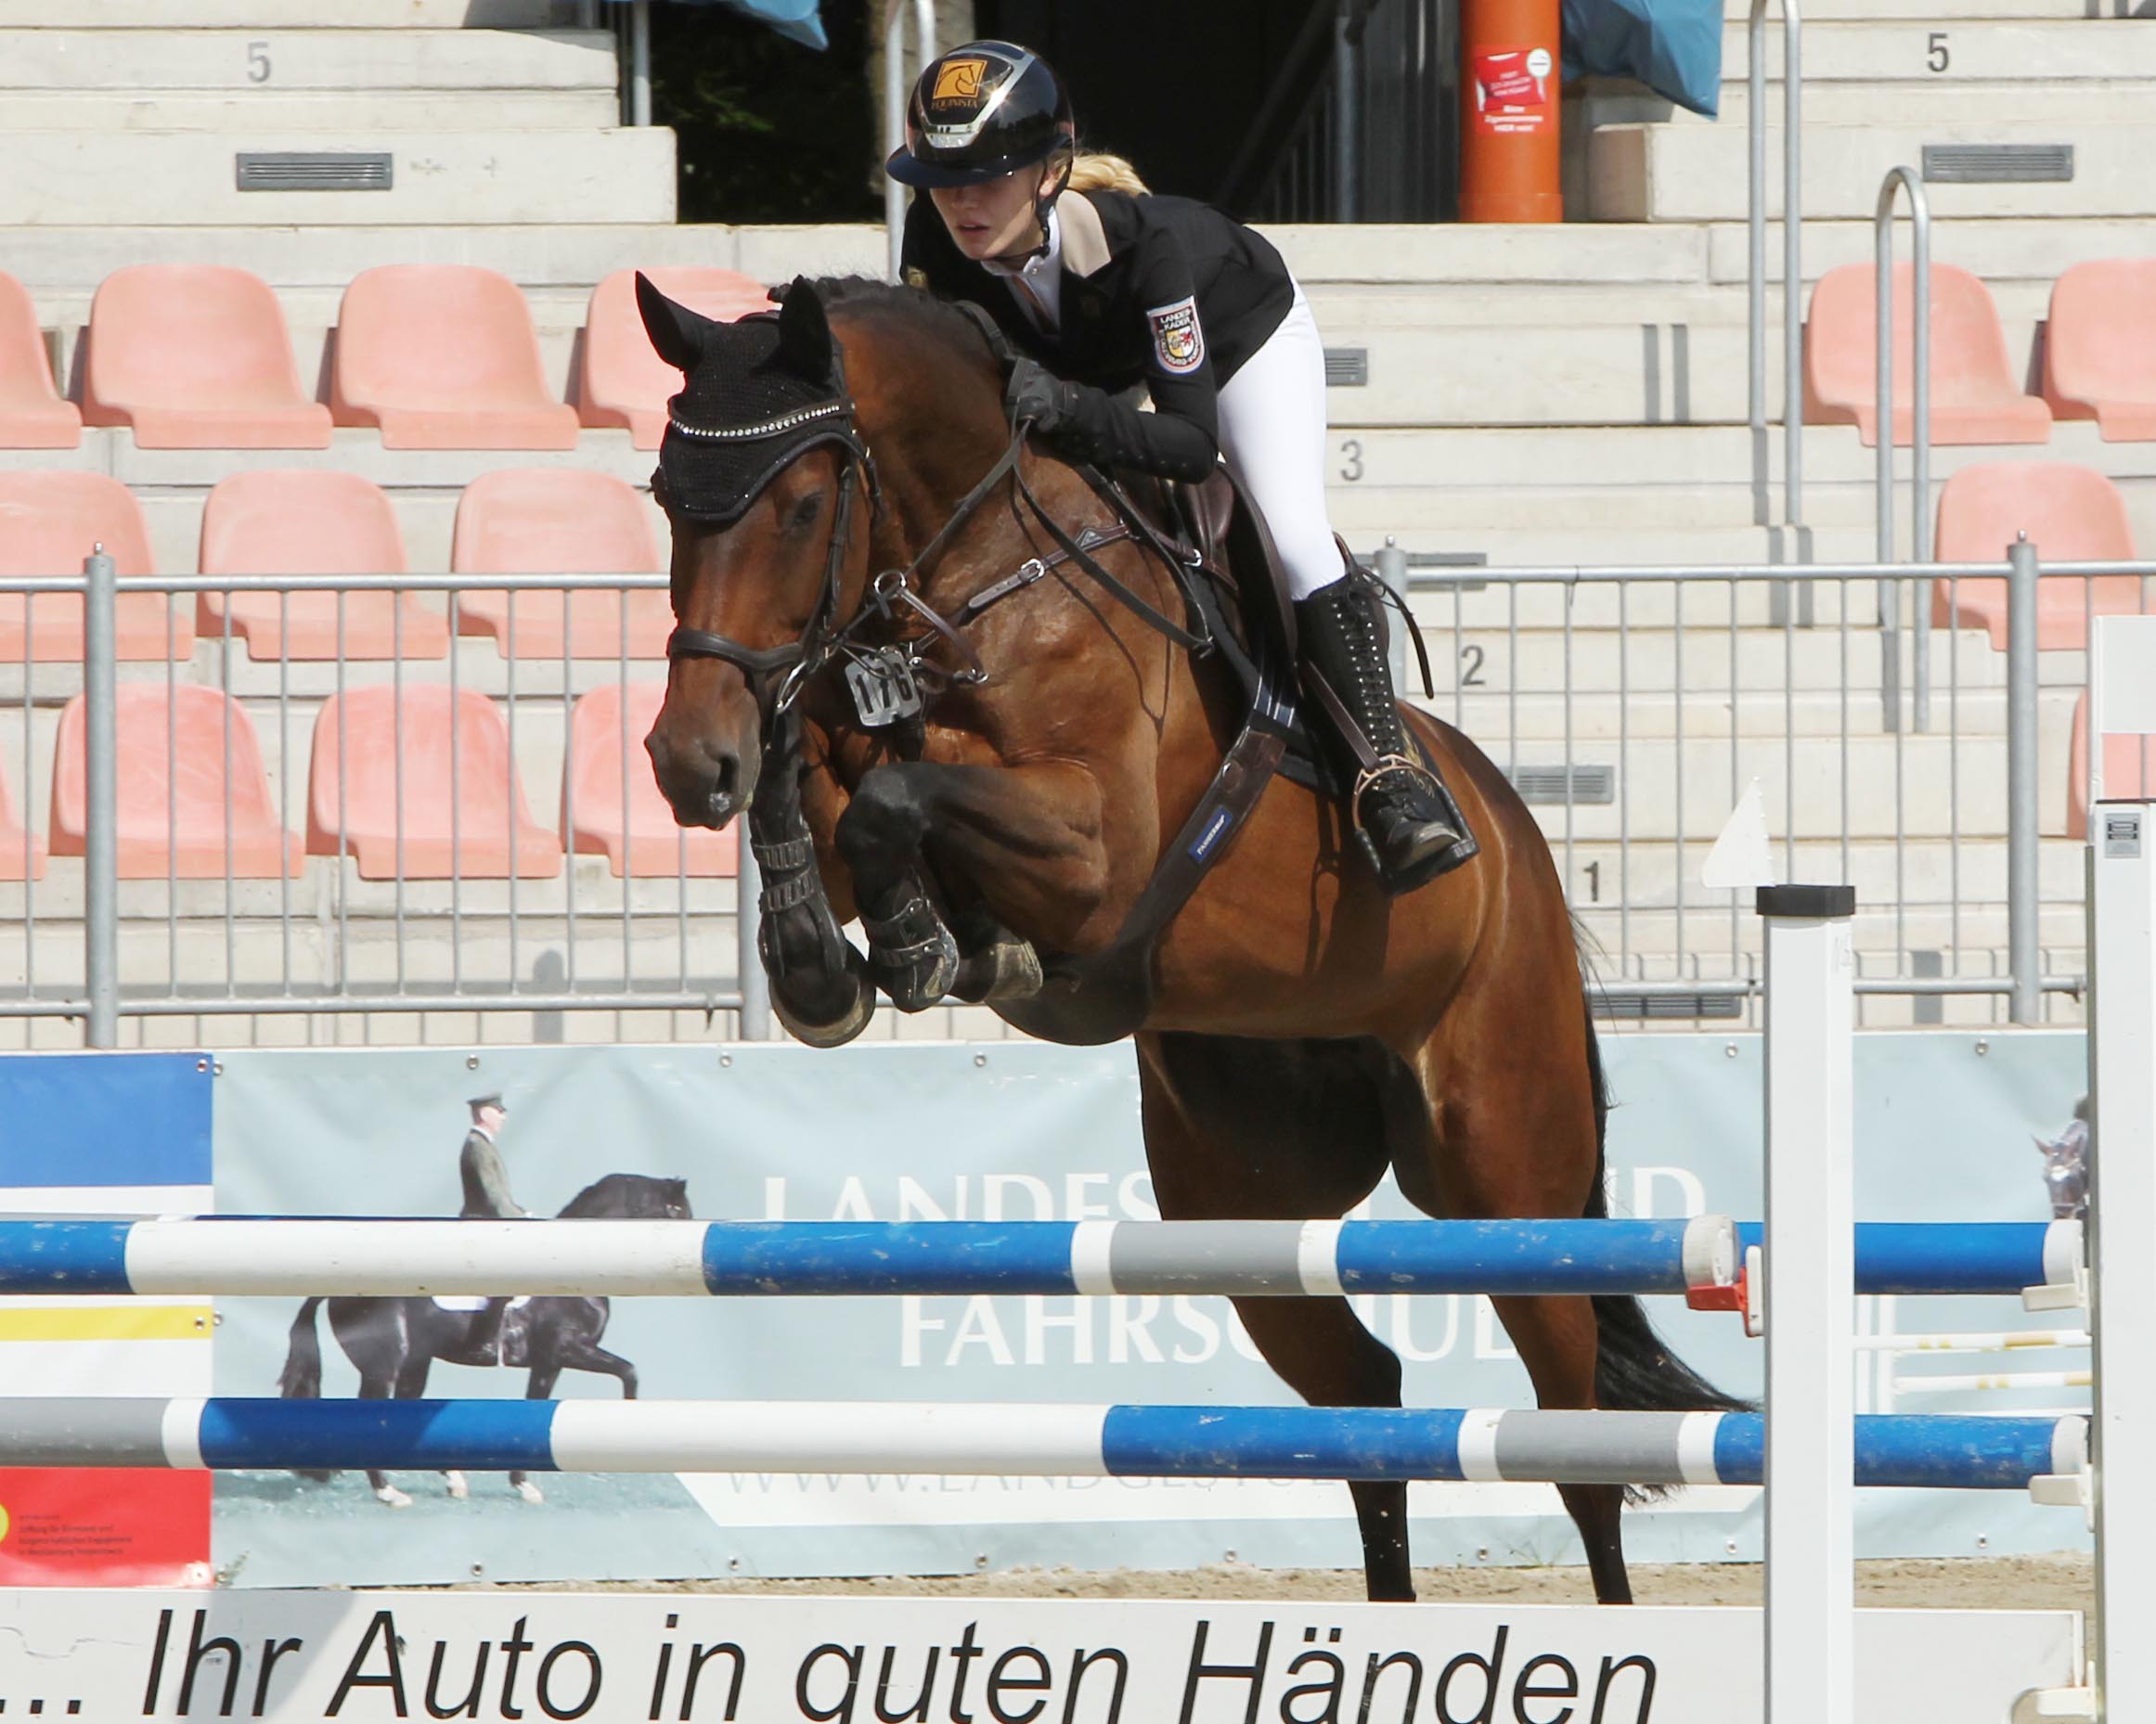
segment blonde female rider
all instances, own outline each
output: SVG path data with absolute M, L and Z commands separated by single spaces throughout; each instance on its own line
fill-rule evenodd
M 1332 738 L 1355 792 L 1352 811 L 1388 893 L 1407 891 L 1465 861 L 1477 850 L 1445 789 L 1408 751 L 1384 650 L 1377 599 L 1368 581 L 1346 567 L 1326 519 L 1323 492 L 1325 408 L 1323 345 L 1308 304 L 1279 253 L 1260 236 L 1201 202 L 1151 195 L 1116 158 L 1086 158 L 1089 174 L 1075 186 L 1076 141 L 1070 102 L 1058 76 L 1039 56 L 1007 42 L 980 41 L 949 51 L 924 68 L 908 106 L 907 142 L 885 164 L 891 176 L 920 190 L 908 217 L 902 255 L 907 280 L 939 295 L 981 304 L 1024 354 L 1010 373 L 1008 402 L 1053 449 L 1072 459 L 1197 482 L 1223 459 L 1265 517 L 1288 574 L 1305 660 L 1337 697 L 1362 738 Z M 1141 413 L 1123 393 L 1142 381 L 1155 410 Z

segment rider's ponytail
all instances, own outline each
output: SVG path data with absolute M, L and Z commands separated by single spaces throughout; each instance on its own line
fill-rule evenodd
M 1067 184 L 1067 189 L 1081 192 L 1107 189 L 1131 196 L 1148 195 L 1150 190 L 1130 161 L 1119 155 L 1102 152 L 1080 152 L 1075 158 Z

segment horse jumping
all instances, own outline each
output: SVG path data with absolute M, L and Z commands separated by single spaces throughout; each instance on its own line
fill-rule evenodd
M 1276 778 L 1209 858 L 1216 863 L 1155 938 L 1125 932 L 1242 730 L 1247 702 L 1220 662 L 1158 621 L 1186 615 L 1184 589 L 1085 474 L 1014 437 L 992 347 L 972 317 L 913 291 L 864 282 L 794 283 L 778 314 L 717 325 L 639 284 L 656 351 L 682 372 L 654 485 L 673 524 L 671 594 L 678 623 L 665 701 L 647 742 L 661 788 L 682 824 L 718 828 L 745 812 L 766 883 L 760 942 L 777 1010 L 799 1036 L 830 1047 L 859 1034 L 880 992 L 909 1011 L 950 999 L 983 1001 L 1026 1033 L 1074 1043 L 1136 1036 L 1146 1149 L 1161 1213 L 1170 1219 L 1341 1216 L 1392 1170 L 1408 1199 L 1432 1216 L 1480 1218 L 1603 1216 L 1604 1087 L 1572 925 L 1546 842 L 1503 773 L 1462 734 L 1416 711 L 1405 714 L 1481 844 L 1477 856 L 1427 889 L 1388 899 L 1353 843 L 1337 799 Z M 1629 1296 L 1499 1297 L 1498 1309 L 1545 1408 L 1716 1410 L 1736 1406 L 1672 1357 Z M 1401 1367 L 1341 1298 L 1237 1301 L 1239 1315 L 1274 1370 L 1313 1406 L 1399 1406 Z M 1353 1483 L 1371 1598 L 1412 1598 L 1404 1485 Z M 1627 1602 L 1617 1485 L 1565 1486 L 1599 1600 Z M 929 691 L 916 718 L 880 696 L 913 676 Z M 870 939 L 865 956 L 842 932 L 857 915 Z

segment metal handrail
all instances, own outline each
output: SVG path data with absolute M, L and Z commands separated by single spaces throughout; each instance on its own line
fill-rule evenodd
M 1875 493 L 1877 557 L 1884 564 L 1895 560 L 1893 506 L 1893 289 L 1892 223 L 1898 189 L 1906 188 L 1913 227 L 1913 449 L 1914 562 L 1930 561 L 1932 534 L 1930 502 L 1930 212 L 1920 173 L 1904 165 L 1891 169 L 1882 181 L 1875 210 L 1876 392 L 1878 430 Z M 1899 581 L 1882 582 L 1879 593 L 1883 699 L 1888 728 L 1900 729 Z M 1918 599 L 1913 603 L 1913 727 L 1919 732 L 1929 729 L 1930 679 L 1930 634 L 1928 611 Z
M 1785 468 L 1784 521 L 1792 534 L 1791 560 L 1809 561 L 1809 535 L 1803 525 L 1801 444 L 1804 415 L 1802 382 L 1801 164 L 1801 16 L 1800 0 L 1781 0 L 1784 39 L 1784 262 Z M 1749 422 L 1753 435 L 1755 480 L 1763 499 L 1766 484 L 1765 337 L 1766 156 L 1765 149 L 1765 37 L 1762 28 L 1768 0 L 1751 0 L 1749 29 Z
M 905 116 L 909 84 L 905 76 L 904 19 L 910 3 L 913 20 L 917 65 L 924 67 L 933 55 L 936 36 L 934 0 L 886 0 L 884 28 L 884 136 L 886 154 L 905 146 Z M 905 187 L 886 176 L 884 193 L 888 278 L 894 282 L 900 279 L 904 225 L 907 207 Z

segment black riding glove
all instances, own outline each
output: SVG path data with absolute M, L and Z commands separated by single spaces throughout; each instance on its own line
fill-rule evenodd
M 1052 440 L 1069 426 L 1077 405 L 1078 386 L 1057 377 L 1034 360 L 1022 356 L 1013 363 L 1005 393 L 1006 408 L 1014 423 L 1031 422 L 1037 433 Z

